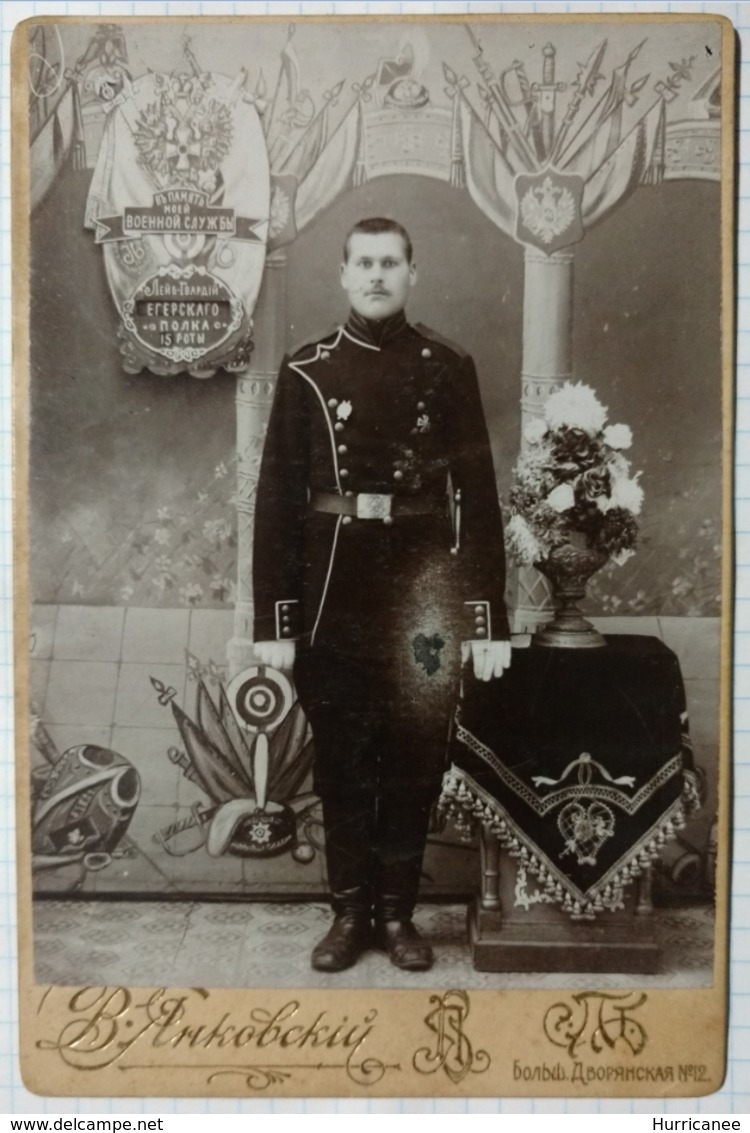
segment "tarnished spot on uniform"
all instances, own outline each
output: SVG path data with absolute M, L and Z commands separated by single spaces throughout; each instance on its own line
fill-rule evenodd
M 425 670 L 428 675 L 433 675 L 441 667 L 440 652 L 445 645 L 445 641 L 437 634 L 428 637 L 421 633 L 413 639 L 412 646 L 415 659 Z

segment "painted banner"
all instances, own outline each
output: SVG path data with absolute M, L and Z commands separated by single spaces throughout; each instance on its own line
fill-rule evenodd
M 252 314 L 263 272 L 269 213 L 270 181 L 265 140 L 256 108 L 243 94 L 244 74 L 235 79 L 211 73 L 165 75 L 151 72 L 126 85 L 110 111 L 89 193 L 85 220 L 103 249 L 108 280 L 121 320 L 120 336 L 124 370 L 135 374 L 146 368 L 160 375 L 187 370 L 196 377 L 208 377 L 220 367 L 240 371 L 247 367 L 252 349 Z

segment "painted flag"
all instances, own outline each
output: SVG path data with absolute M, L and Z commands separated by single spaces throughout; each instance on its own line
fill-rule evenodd
M 648 183 L 653 174 L 654 161 L 658 164 L 660 141 L 663 137 L 665 111 L 663 101 L 659 100 L 626 136 L 618 147 L 586 182 L 583 197 L 583 220 L 586 228 L 602 219 L 618 204 L 627 197 L 642 183 Z M 663 154 L 663 140 L 660 147 Z
M 484 214 L 496 225 L 509 235 L 514 235 L 516 219 L 516 195 L 514 185 L 515 175 L 496 142 L 466 99 L 461 98 L 461 127 L 467 188 L 473 200 Z
M 278 164 L 274 164 L 273 171 L 278 174 L 292 175 L 302 182 L 313 167 L 328 140 L 329 130 L 329 117 L 331 102 L 337 97 L 344 85 L 343 80 L 334 87 L 329 99 L 298 140 L 290 152 Z
M 357 101 L 336 128 L 307 175 L 298 187 L 296 200 L 295 219 L 298 231 L 302 230 L 342 192 L 352 185 L 360 144 L 359 101 Z

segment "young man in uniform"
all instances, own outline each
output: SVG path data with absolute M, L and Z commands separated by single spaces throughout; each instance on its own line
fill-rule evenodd
M 283 359 L 267 434 L 256 500 L 254 573 L 256 654 L 263 665 L 293 670 L 298 695 L 312 727 L 315 750 L 315 787 L 322 801 L 334 924 L 312 953 L 313 968 L 329 972 L 348 968 L 372 943 L 386 950 L 396 967 L 424 971 L 432 965 L 432 950 L 412 923 L 431 806 L 440 790 L 449 727 L 463 661 L 471 661 L 477 679 L 500 677 L 511 659 L 504 599 L 504 550 L 493 464 L 473 362 L 467 354 L 426 327 L 409 325 L 403 312 L 416 275 L 409 235 L 399 224 L 379 217 L 359 222 L 347 236 L 340 279 L 352 305 L 348 322 Z

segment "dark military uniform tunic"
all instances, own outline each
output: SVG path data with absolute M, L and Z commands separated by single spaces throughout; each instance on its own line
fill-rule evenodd
M 458 689 L 461 640 L 508 637 L 504 600 L 504 551 L 493 464 L 473 362 L 469 356 L 425 327 L 408 325 L 402 312 L 378 325 L 352 314 L 346 325 L 283 360 L 268 429 L 257 494 L 254 547 L 255 640 L 297 640 L 295 684 L 312 726 L 316 753 L 316 786 L 324 800 L 370 793 L 380 799 L 380 826 L 387 820 L 389 796 L 395 813 L 406 794 L 418 798 L 421 815 L 439 787 L 450 717 Z M 392 512 L 383 518 L 360 517 L 384 507 Z

